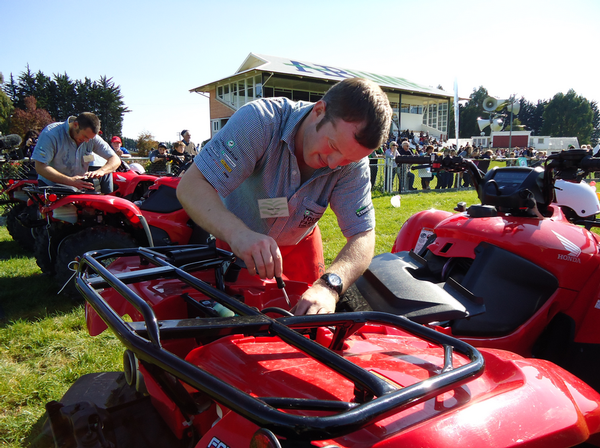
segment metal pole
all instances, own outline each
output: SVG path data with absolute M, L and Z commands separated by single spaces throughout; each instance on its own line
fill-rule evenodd
M 512 108 L 511 106 L 510 125 L 509 144 L 509 151 L 512 147 L 512 136 L 513 116 L 513 112 L 514 108 L 513 102 L 514 104 L 515 95 L 512 95 L 511 97 L 511 101 L 509 104 L 513 106 Z

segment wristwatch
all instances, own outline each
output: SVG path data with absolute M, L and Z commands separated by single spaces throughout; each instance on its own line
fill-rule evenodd
M 341 296 L 343 285 L 342 279 L 335 273 L 327 273 L 320 277 L 321 280 L 323 280 L 327 287 L 336 292 L 340 296 Z

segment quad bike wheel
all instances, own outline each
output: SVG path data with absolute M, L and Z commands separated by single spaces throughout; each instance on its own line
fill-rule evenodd
M 6 226 L 9 233 L 13 239 L 25 249 L 30 251 L 34 251 L 34 237 L 30 228 L 23 226 L 17 217 L 28 207 L 25 203 L 16 203 L 7 214 Z
M 44 227 L 34 228 L 35 241 L 34 239 L 34 255 L 38 266 L 44 274 L 54 275 L 55 271 L 50 254 L 51 250 L 49 242 L 48 230 Z
M 108 249 L 116 249 L 132 247 L 136 247 L 140 244 L 130 235 L 122 230 L 113 227 L 103 226 L 97 226 L 85 229 L 77 233 L 68 236 L 61 241 L 58 247 L 55 266 L 56 272 L 56 279 L 61 288 L 66 284 L 63 292 L 73 299 L 81 298 L 75 287 L 75 284 L 72 278 L 74 272 L 70 266 L 77 256 L 81 256 L 86 252 L 93 250 Z

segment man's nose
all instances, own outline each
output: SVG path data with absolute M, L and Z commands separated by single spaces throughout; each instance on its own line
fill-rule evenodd
M 330 154 L 327 158 L 327 162 L 330 169 L 334 169 L 344 164 L 345 160 L 343 156 L 341 154 L 337 153 L 332 153 L 334 154 Z

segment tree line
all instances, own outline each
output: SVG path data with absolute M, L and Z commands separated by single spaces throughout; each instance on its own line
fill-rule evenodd
M 75 116 L 84 111 L 92 112 L 98 116 L 102 124 L 102 137 L 107 140 L 116 135 L 121 136 L 124 114 L 131 111 L 125 106 L 120 88 L 111 78 L 104 76 L 94 81 L 87 77 L 82 80 L 73 80 L 66 74 L 53 74 L 52 78 L 40 71 L 33 73 L 27 65 L 27 69 L 16 78 L 11 74 L 8 80 L 0 79 L 3 83 L 0 98 L 0 131 L 23 135 L 31 128 L 40 130 L 48 124 L 55 121 L 64 121 L 70 116 Z
M 600 140 L 600 116 L 597 101 L 588 101 L 571 89 L 566 93 L 557 93 L 551 100 L 541 100 L 536 103 L 529 102 L 523 96 L 518 100 L 521 112 L 513 117 L 513 130 L 526 130 L 531 131 L 532 135 L 556 137 L 577 137 L 580 144 L 591 144 L 595 146 Z M 466 104 L 459 104 L 459 138 L 470 138 L 481 134 L 481 132 L 477 124 L 477 117 L 487 118 L 487 113 L 483 108 L 484 101 L 489 95 L 487 90 L 482 86 L 474 90 Z M 455 138 L 454 112 L 451 107 L 449 125 L 449 138 Z M 510 121 L 506 118 L 504 130 L 510 130 Z M 486 135 L 490 135 L 489 127 L 484 130 Z
M 53 121 L 63 121 L 86 110 L 95 113 L 102 122 L 103 138 L 108 140 L 115 135 L 121 136 L 124 115 L 130 111 L 125 105 L 118 85 L 110 78 L 104 76 L 94 82 L 87 77 L 82 80 L 72 80 L 66 73 L 47 76 L 40 71 L 33 73 L 28 66 L 15 80 L 12 74 L 7 82 L 0 76 L 0 133 L 16 133 L 22 136 L 31 128 L 41 129 Z M 533 104 L 523 97 L 519 98 L 520 112 L 513 120 L 513 130 L 530 130 L 533 135 L 545 135 L 553 137 L 577 137 L 580 144 L 598 144 L 600 137 L 600 115 L 597 103 L 576 94 L 575 90 L 569 90 L 566 94 L 558 93 L 550 100 L 541 100 Z M 489 95 L 487 90 L 483 86 L 473 90 L 466 104 L 459 104 L 459 138 L 469 138 L 480 135 L 476 118 L 488 116 L 483 108 L 484 101 Z M 137 148 L 145 154 L 157 144 L 151 134 L 143 133 L 135 140 L 122 136 L 125 148 Z M 449 138 L 455 138 L 454 111 L 452 106 L 449 112 Z M 505 130 L 510 129 L 510 123 L 506 120 Z M 483 131 L 489 136 L 489 127 Z

